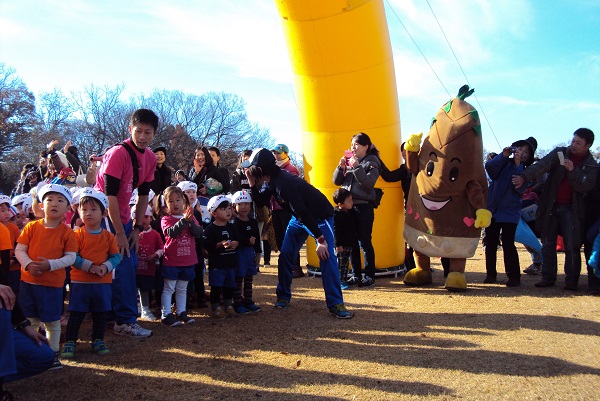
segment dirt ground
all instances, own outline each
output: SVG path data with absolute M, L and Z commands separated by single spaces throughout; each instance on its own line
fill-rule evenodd
M 320 279 L 306 277 L 294 280 L 292 304 L 288 310 L 274 310 L 277 267 L 264 267 L 255 279 L 255 301 L 264 308 L 261 313 L 217 321 L 208 315 L 208 309 L 191 309 L 189 314 L 197 319 L 195 325 L 173 328 L 165 327 L 159 322 L 143 322 L 142 326 L 154 329 L 154 336 L 144 339 L 122 338 L 107 330 L 106 341 L 111 353 L 105 356 L 92 355 L 90 347 L 91 320 L 83 323 L 75 360 L 65 361 L 65 368 L 5 386 L 20 400 L 386 400 L 600 400 L 600 297 L 586 295 L 587 277 L 582 275 L 578 293 L 562 290 L 564 276 L 560 275 L 556 287 L 539 289 L 533 286 L 540 278 L 523 275 L 521 287 L 507 288 L 502 284 L 481 284 L 485 276 L 484 258 L 480 250 L 467 264 L 468 292 L 452 294 L 443 288 L 444 280 L 440 262 L 434 261 L 434 284 L 418 288 L 404 286 L 401 277 L 377 277 L 376 287 L 344 291 L 346 306 L 356 314 L 352 320 L 337 320 L 326 311 Z M 520 248 L 522 269 L 530 264 L 529 255 Z M 502 255 L 499 251 L 499 272 L 503 272 Z M 559 253 L 559 265 L 562 272 L 564 256 Z M 505 276 L 498 274 L 501 283 Z

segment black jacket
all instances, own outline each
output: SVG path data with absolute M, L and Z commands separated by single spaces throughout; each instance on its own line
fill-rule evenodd
M 154 180 L 151 187 L 153 191 L 157 194 L 162 193 L 167 187 L 171 185 L 172 181 L 172 169 L 163 163 L 163 165 L 159 167 L 157 163 L 156 169 L 154 175 Z
M 256 186 L 252 187 L 252 197 L 258 207 L 269 205 L 270 197 L 274 196 L 277 202 L 285 209 L 290 211 L 316 238 L 320 237 L 322 233 L 317 224 L 316 220 L 325 219 L 329 218 L 333 216 L 333 207 L 324 195 L 317 189 L 302 179 L 278 168 L 271 173 L 270 182 L 259 189 Z
M 342 211 L 337 206 L 334 210 L 334 231 L 335 247 L 341 246 L 344 247 L 351 247 L 356 246 L 358 239 L 357 234 L 358 220 L 357 222 L 358 215 L 354 208 L 347 211 Z

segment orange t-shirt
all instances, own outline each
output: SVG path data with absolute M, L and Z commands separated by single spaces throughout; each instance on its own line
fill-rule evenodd
M 118 245 L 117 247 L 115 236 L 104 228 L 100 234 L 93 234 L 83 227 L 77 229 L 74 233 L 77 239 L 79 250 L 78 252 L 79 256 L 90 261 L 95 265 L 100 265 L 108 260 L 109 256 L 119 253 Z M 89 273 L 73 267 L 70 273 L 71 282 L 98 283 L 112 283 L 112 273 L 107 273 L 104 277 L 100 277 L 93 273 Z
M 27 254 L 33 261 L 37 261 L 39 257 L 43 257 L 47 259 L 57 259 L 63 257 L 66 252 L 77 252 L 77 240 L 71 228 L 62 223 L 54 228 L 48 228 L 44 226 L 44 219 L 40 219 L 29 223 L 25 226 L 17 242 L 28 247 Z M 33 276 L 27 271 L 22 268 L 21 280 L 27 283 L 42 285 L 49 287 L 59 288 L 63 287 L 66 275 L 66 271 L 62 268 L 54 271 L 46 271 L 40 276 Z
M 11 241 L 11 234 L 9 230 L 4 224 L 0 223 L 0 251 L 9 250 L 14 248 L 14 242 Z
M 11 244 L 13 245 L 13 249 L 10 254 L 11 258 L 15 257 L 14 256 L 14 250 L 15 244 L 17 241 L 21 233 L 21 230 L 15 224 L 8 222 L 7 221 L 6 226 L 8 228 L 11 235 Z M 20 270 L 21 266 L 18 262 L 13 264 L 12 264 L 10 268 L 10 271 L 15 271 Z

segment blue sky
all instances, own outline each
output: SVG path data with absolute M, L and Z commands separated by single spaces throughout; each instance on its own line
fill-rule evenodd
M 245 99 L 250 120 L 270 129 L 272 136 L 299 151 L 301 144 L 299 123 L 289 60 L 274 0 L 121 1 L 45 0 L 0 0 L 0 61 L 13 67 L 31 90 L 37 94 L 57 88 L 65 92 L 80 91 L 87 85 L 124 84 L 128 94 L 150 93 L 154 88 L 176 90 L 199 94 L 211 91 L 234 92 Z M 570 140 L 574 130 L 585 125 L 600 135 L 600 2 L 596 0 L 502 0 L 475 0 L 453 1 L 429 0 L 477 96 L 469 100 L 481 112 L 485 148 L 494 152 L 518 139 L 533 136 L 538 140 L 540 150 Z M 419 46 L 452 97 L 466 81 L 435 20 L 426 0 L 384 0 L 394 55 L 400 108 L 402 137 L 428 129 L 430 119 L 449 97 L 397 19 L 396 13 Z

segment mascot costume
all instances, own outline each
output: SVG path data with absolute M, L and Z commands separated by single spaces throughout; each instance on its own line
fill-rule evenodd
M 459 89 L 458 96 L 443 106 L 432 121 L 430 132 L 419 149 L 422 134 L 412 134 L 405 146 L 407 153 L 407 166 L 413 176 L 406 208 L 404 236 L 415 252 L 416 267 L 405 275 L 404 284 L 417 286 L 433 283 L 429 257 L 445 257 L 450 259 L 450 270 L 444 287 L 450 291 L 466 291 L 467 283 L 464 274 L 466 259 L 473 256 L 478 246 L 481 228 L 489 226 L 491 219 L 491 212 L 485 209 L 487 200 L 487 182 L 483 161 L 483 151 L 481 127 L 477 111 L 465 99 L 475 91 L 466 85 Z

